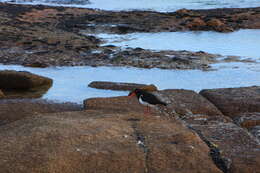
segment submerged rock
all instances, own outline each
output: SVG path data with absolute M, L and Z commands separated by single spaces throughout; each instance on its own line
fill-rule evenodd
M 88 86 L 92 88 L 102 89 L 117 90 L 129 91 L 133 90 L 137 88 L 140 88 L 148 90 L 157 90 L 156 86 L 152 85 L 141 84 L 131 83 L 115 82 L 99 81 L 92 81 Z

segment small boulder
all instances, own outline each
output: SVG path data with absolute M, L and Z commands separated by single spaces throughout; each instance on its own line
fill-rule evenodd
M 47 78 L 45 77 L 30 73 L 30 72 L 21 71 L 7 70 L 2 70 L 4 71 L 0 71 L 0 88 L 3 89 L 9 90 L 12 89 L 18 89 L 25 90 L 38 87 L 45 86 L 51 86 L 52 84 L 52 79 Z
M 258 86 L 254 86 L 250 87 L 231 88 L 209 89 L 200 91 L 200 94 L 206 98 L 216 106 L 223 114 L 232 118 L 233 118 L 242 114 L 243 113 L 245 113 L 260 112 L 260 87 Z
M 95 82 L 91 82 L 88 86 L 92 88 L 102 89 L 117 90 L 129 91 L 133 90 L 137 88 L 142 88 L 151 91 L 151 90 L 153 91 L 157 90 L 156 86 L 152 85 L 141 84 L 131 83 L 114 82 L 100 81 L 93 81 Z

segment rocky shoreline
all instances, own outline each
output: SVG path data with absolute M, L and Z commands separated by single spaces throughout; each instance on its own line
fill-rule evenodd
M 155 95 L 167 104 L 167 107 L 155 107 L 150 115 L 144 114 L 144 108 L 137 99 L 124 96 L 107 98 L 92 98 L 84 100 L 84 111 L 81 105 L 69 103 L 56 103 L 39 99 L 10 99 L 0 98 L 0 152 L 0 172 L 58 172 L 62 169 L 65 173 L 88 172 L 141 172 L 145 170 L 159 172 L 191 172 L 258 173 L 260 162 L 259 138 L 260 112 L 259 108 L 260 88 L 256 86 L 248 87 L 203 90 L 199 93 L 189 90 L 174 89 L 162 90 L 156 90 L 153 85 L 152 91 Z M 128 85 L 124 83 L 105 83 L 111 87 L 113 86 L 119 89 Z M 137 85 L 140 86 L 149 90 L 149 86 Z M 132 84 L 132 88 L 138 86 Z
M 210 69 L 210 64 L 224 61 L 217 58 L 222 56 L 201 52 L 179 51 L 156 51 L 140 49 L 121 49 L 112 45 L 108 46 L 101 46 L 102 40 L 96 37 L 92 34 L 103 33 L 113 33 L 122 34 L 134 32 L 151 32 L 172 31 L 199 30 L 215 30 L 221 32 L 236 30 L 242 28 L 260 28 L 260 8 L 234 9 L 198 10 L 187 10 L 183 9 L 173 13 L 163 13 L 143 11 L 121 12 L 115 12 L 98 10 L 60 7 L 53 7 L 38 5 L 33 6 L 29 5 L 20 5 L 0 3 L 0 63 L 5 64 L 16 64 L 34 67 L 63 66 L 126 66 L 144 68 L 183 69 L 200 69 L 205 70 Z M 219 28 L 225 28 L 220 31 Z M 237 58 L 233 61 L 238 61 Z M 206 25 L 203 23 L 210 23 Z M 88 33 L 93 35 L 86 35 Z

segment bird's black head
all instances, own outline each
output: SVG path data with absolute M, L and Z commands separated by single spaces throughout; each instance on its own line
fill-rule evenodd
M 143 91 L 144 93 L 144 91 L 140 89 L 136 89 L 132 91 L 127 95 L 130 97 L 137 96 L 139 98 L 142 93 Z

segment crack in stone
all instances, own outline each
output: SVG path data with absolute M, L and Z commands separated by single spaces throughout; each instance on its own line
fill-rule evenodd
M 212 143 L 204 137 L 202 133 L 201 134 L 200 130 L 197 130 L 190 126 L 187 127 L 189 128 L 198 134 L 201 139 L 207 144 L 210 150 L 209 156 L 210 155 L 215 165 L 224 173 L 230 173 L 230 168 L 231 160 L 227 158 L 222 157 L 220 152 L 219 148 Z
M 138 121 L 139 123 L 140 119 L 130 119 L 127 121 L 131 121 L 131 127 L 133 128 L 135 137 L 136 137 L 137 144 L 143 151 L 145 155 L 145 173 L 148 173 L 149 171 L 149 167 L 147 162 L 148 158 L 149 149 L 147 145 L 146 146 L 146 141 L 145 137 L 140 131 L 137 126 L 138 126 Z

